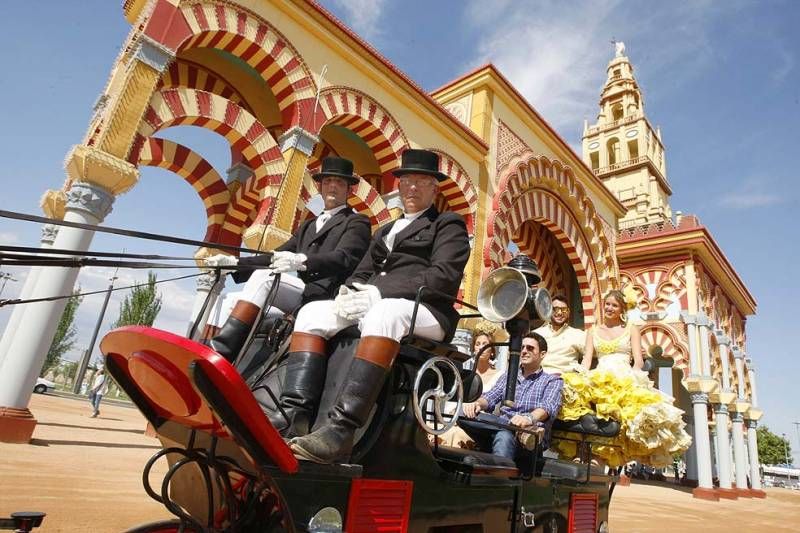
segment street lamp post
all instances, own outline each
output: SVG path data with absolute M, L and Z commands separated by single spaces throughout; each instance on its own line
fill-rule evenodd
M 81 359 L 79 363 L 73 388 L 73 394 L 80 394 L 82 384 L 92 353 L 107 307 L 116 278 L 116 270 L 110 279 L 108 288 L 106 292 L 105 297 L 91 340 L 88 348 Z
M 789 463 L 788 444 L 788 439 L 785 433 L 782 434 L 784 446 L 785 463 L 787 470 L 787 481 L 790 486 L 791 484 L 791 476 Z

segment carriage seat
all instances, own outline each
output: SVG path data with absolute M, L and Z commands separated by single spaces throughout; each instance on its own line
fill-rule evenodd
M 584 435 L 588 435 L 611 438 L 617 436 L 620 430 L 620 423 L 614 420 L 605 420 L 590 414 L 586 414 L 575 420 L 568 420 L 556 419 L 553 424 L 552 429 L 556 431 L 579 433 Z

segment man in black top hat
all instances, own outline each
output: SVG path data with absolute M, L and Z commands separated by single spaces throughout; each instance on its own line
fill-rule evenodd
M 278 315 L 293 312 L 301 305 L 312 301 L 333 298 L 344 281 L 353 271 L 368 247 L 371 231 L 369 219 L 346 205 L 346 201 L 352 187 L 358 184 L 358 178 L 354 175 L 352 161 L 337 157 L 323 158 L 321 171 L 311 177 L 318 183 L 325 209 L 315 219 L 304 222 L 286 243 L 278 247 L 274 253 L 238 259 L 229 255 L 215 255 L 205 260 L 207 266 L 270 266 L 270 269 L 243 269 L 234 273 L 233 278 L 238 282 L 247 281 L 243 290 L 227 296 L 217 317 L 211 321 L 213 325 L 222 325 L 211 341 L 211 346 L 229 360 L 233 360 L 243 345 L 272 285 L 274 272 L 283 273 L 272 308 L 267 312 Z M 285 274 L 297 270 L 298 277 Z
M 312 302 L 304 306 L 297 315 L 289 353 L 290 359 L 313 360 L 323 381 L 326 364 L 326 342 L 338 332 L 352 325 L 359 325 L 361 337 L 347 376 L 326 425 L 311 434 L 302 436 L 308 429 L 307 422 L 320 399 L 322 382 L 291 380 L 294 391 L 303 390 L 306 394 L 298 394 L 286 387 L 280 403 L 294 421 L 302 420 L 302 427 L 294 426 L 291 431 L 298 437 L 290 442 L 297 457 L 321 463 L 329 463 L 349 459 L 356 429 L 363 426 L 399 350 L 399 342 L 410 330 L 415 297 L 420 286 L 426 286 L 453 297 L 457 295 L 470 249 L 465 223 L 461 216 L 452 212 L 439 213 L 433 205 L 438 191 L 438 183 L 448 178 L 439 171 L 439 156 L 431 151 L 409 149 L 402 154 L 402 167 L 395 171 L 404 212 L 402 217 L 381 227 L 373 237 L 369 249 L 356 270 L 339 290 L 336 299 Z M 459 318 L 452 302 L 438 294 L 426 293 L 416 315 L 415 335 L 446 342 L 453 336 Z

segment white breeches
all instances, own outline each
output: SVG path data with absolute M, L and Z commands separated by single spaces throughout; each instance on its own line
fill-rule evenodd
M 303 306 L 296 317 L 294 331 L 308 333 L 329 339 L 342 330 L 353 325 L 358 325 L 362 336 L 380 336 L 399 341 L 410 332 L 414 304 L 412 300 L 387 298 L 379 301 L 359 320 L 347 320 L 334 313 L 335 305 L 333 300 L 311 302 Z M 444 339 L 445 332 L 433 315 L 426 307 L 420 305 L 416 316 L 415 335 L 437 341 Z
M 260 307 L 264 304 L 267 295 L 273 283 L 273 271 L 268 269 L 255 270 L 241 291 L 230 292 L 222 299 L 218 299 L 209 319 L 208 323 L 218 327 L 222 326 L 226 321 L 236 303 L 241 300 L 248 301 Z M 305 285 L 303 281 L 297 277 L 282 273 L 275 298 L 271 307 L 265 311 L 266 316 L 282 316 L 287 312 L 292 311 L 300 305 Z

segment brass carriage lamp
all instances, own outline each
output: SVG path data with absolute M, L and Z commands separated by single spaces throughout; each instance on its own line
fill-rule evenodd
M 541 274 L 535 262 L 524 254 L 517 254 L 505 267 L 501 267 L 491 272 L 481 285 L 478 293 L 477 304 L 479 311 L 487 320 L 505 324 L 505 328 L 509 335 L 509 352 L 507 380 L 504 404 L 513 407 L 516 385 L 516 374 L 510 370 L 519 366 L 522 337 L 532 328 L 532 322 L 536 320 L 549 321 L 552 315 L 552 300 L 546 288 L 536 286 L 541 282 Z

